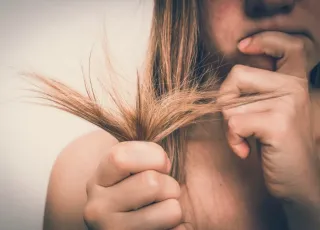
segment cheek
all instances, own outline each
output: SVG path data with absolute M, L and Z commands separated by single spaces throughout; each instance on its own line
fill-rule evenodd
M 208 2 L 206 7 L 207 13 L 206 17 L 207 23 L 207 34 L 209 35 L 211 46 L 213 46 L 219 51 L 220 51 L 226 55 L 230 55 L 236 51 L 237 42 L 241 35 L 241 29 L 243 26 L 244 16 L 241 10 L 241 1 L 227 0 L 214 0 Z

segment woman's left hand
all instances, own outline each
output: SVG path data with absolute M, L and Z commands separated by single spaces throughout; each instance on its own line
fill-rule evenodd
M 276 58 L 276 71 L 270 71 L 239 65 L 234 66 L 219 90 L 224 95 L 219 101 L 236 99 L 247 93 L 253 93 L 275 95 L 275 97 L 222 110 L 225 119 L 229 122 L 227 134 L 229 144 L 235 153 L 242 158 L 246 158 L 250 152 L 250 148 L 246 139 L 251 136 L 257 138 L 261 147 L 261 156 L 264 175 L 267 188 L 272 195 L 283 200 L 288 200 L 300 207 L 307 207 L 315 217 L 320 222 L 320 158 L 316 147 L 314 122 L 308 84 L 308 74 L 318 61 L 311 40 L 304 36 L 295 36 L 279 32 L 265 32 L 254 35 L 246 41 L 239 44 L 239 50 L 245 54 L 254 55 L 264 54 Z M 320 228 L 320 223 L 317 224 L 316 229 Z

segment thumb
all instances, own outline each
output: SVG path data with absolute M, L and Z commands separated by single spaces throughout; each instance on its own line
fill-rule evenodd
M 238 44 L 238 48 L 242 53 L 254 55 L 259 55 L 264 54 L 275 58 L 276 62 L 276 71 L 280 73 L 291 75 L 303 78 L 307 77 L 308 74 L 317 63 L 317 57 L 313 43 L 311 39 L 306 36 L 302 35 L 292 35 L 281 32 L 269 31 L 259 33 L 243 40 Z

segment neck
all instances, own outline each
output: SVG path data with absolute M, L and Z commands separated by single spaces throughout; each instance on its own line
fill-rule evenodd
M 314 121 L 315 135 L 317 142 L 320 143 L 320 89 L 312 89 L 310 95 L 311 95 L 312 109 L 313 117 Z
M 203 121 L 196 124 L 190 126 L 188 132 L 188 136 L 187 136 L 189 141 L 200 141 L 219 140 L 224 137 L 223 134 L 223 124 L 224 126 L 223 120 L 224 122 L 223 117 L 221 113 L 217 113 L 210 115 L 203 118 Z

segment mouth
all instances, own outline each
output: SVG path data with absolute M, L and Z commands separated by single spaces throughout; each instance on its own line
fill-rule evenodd
M 246 34 L 246 36 L 245 36 L 240 39 L 239 38 L 239 42 L 244 39 L 248 37 L 254 36 L 256 34 L 268 31 L 272 31 L 281 32 L 292 35 L 297 35 L 304 36 L 308 38 L 313 41 L 313 37 L 311 33 L 309 31 L 305 30 L 299 30 L 281 29 L 255 29 L 257 30 L 253 30 Z

